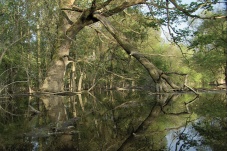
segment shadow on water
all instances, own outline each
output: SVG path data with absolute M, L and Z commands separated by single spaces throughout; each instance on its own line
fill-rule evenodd
M 167 150 L 165 151 L 192 150 L 225 150 L 227 146 L 225 139 L 227 135 L 226 114 L 226 95 L 223 93 L 202 93 L 199 97 L 192 94 L 163 94 L 155 95 L 140 91 L 133 92 L 129 91 L 106 91 L 102 92 L 87 93 L 70 96 L 46 95 L 35 97 L 21 97 L 1 98 L 0 103 L 0 112 L 1 116 L 0 123 L 0 150 L 57 150 L 102 151 L 115 151 L 117 150 L 128 151 Z

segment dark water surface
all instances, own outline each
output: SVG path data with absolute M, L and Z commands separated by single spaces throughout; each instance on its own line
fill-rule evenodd
M 227 149 L 226 137 L 227 139 L 226 97 L 226 93 L 203 93 L 198 96 L 192 93 L 188 94 L 163 94 L 157 95 L 144 91 L 106 91 L 102 92 L 85 93 L 72 96 L 62 96 L 52 95 L 25 97 L 0 97 L 0 150 L 36 151 L 71 151 L 75 150 L 82 151 L 115 151 L 119 150 L 126 151 L 155 151 L 159 150 L 168 151 L 181 151 L 186 150 L 193 151 L 197 150 L 202 151 L 223 151 Z

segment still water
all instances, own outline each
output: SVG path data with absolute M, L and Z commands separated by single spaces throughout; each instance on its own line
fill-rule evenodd
M 227 135 L 226 100 L 226 96 L 224 92 L 214 93 L 203 93 L 198 96 L 192 93 L 184 94 L 152 94 L 147 91 L 99 91 L 101 92 L 85 93 L 69 96 L 48 95 L 26 96 L 16 96 L 6 97 L 2 96 L 0 99 L 0 150 L 12 151 L 16 150 L 21 151 L 48 151 L 75 151 L 137 151 L 184 151 L 193 151 L 197 150 L 202 151 L 224 151 L 227 147 L 226 139 Z

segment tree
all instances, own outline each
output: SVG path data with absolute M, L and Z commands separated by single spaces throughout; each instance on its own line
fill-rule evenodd
M 174 42 L 179 42 L 179 35 L 187 34 L 187 32 L 178 31 L 172 27 L 173 24 L 177 24 L 185 21 L 189 17 L 206 19 L 213 18 L 223 18 L 226 16 L 219 16 L 203 17 L 192 14 L 199 9 L 210 9 L 217 1 L 192 2 L 191 4 L 187 5 L 174 0 L 164 1 L 133 0 L 129 1 L 107 0 L 95 0 L 91 1 L 85 0 L 81 1 L 71 0 L 61 0 L 57 3 L 53 1 L 48 0 L 44 2 L 34 2 L 28 0 L 25 5 L 24 1 L 20 1 L 22 6 L 27 6 L 23 8 L 29 13 L 27 14 L 22 12 L 21 17 L 27 19 L 27 22 L 30 27 L 31 36 L 29 40 L 32 44 L 35 42 L 39 50 L 30 54 L 37 54 L 37 56 L 33 56 L 37 61 L 37 65 L 42 67 L 40 68 L 46 70 L 46 74 L 40 74 L 39 67 L 36 73 L 39 80 L 43 77 L 43 82 L 40 86 L 40 91 L 57 92 L 64 91 L 64 79 L 68 63 L 69 64 L 77 61 L 75 59 L 71 61 L 72 49 L 79 45 L 75 42 L 79 32 L 87 27 L 96 26 L 103 26 L 112 36 L 128 55 L 136 59 L 146 70 L 156 85 L 156 91 L 181 90 L 180 86 L 176 85 L 174 81 L 170 79 L 168 75 L 163 71 L 157 68 L 155 64 L 151 61 L 143 54 L 141 52 L 140 48 L 131 41 L 128 34 L 123 32 L 118 26 L 116 26 L 110 18 L 112 16 L 121 14 L 126 8 L 133 8 L 132 11 L 139 11 L 144 18 L 149 20 L 151 22 L 147 26 L 158 28 L 162 25 L 167 25 Z M 40 23 L 41 27 L 37 28 Z M 39 7 L 31 7 L 36 5 Z M 48 39 L 51 35 L 52 39 Z M 170 32 L 176 32 L 174 34 Z
M 226 57 L 225 53 L 226 49 L 226 42 L 227 38 L 226 34 L 227 30 L 226 25 L 227 25 L 225 20 L 204 20 L 199 26 L 195 32 L 195 35 L 192 41 L 190 46 L 194 51 L 193 57 L 191 58 L 194 66 L 194 69 L 203 73 L 203 81 L 206 81 L 206 83 L 212 82 L 216 82 L 213 84 L 223 84 L 224 79 L 225 75 L 224 76 L 226 65 Z M 219 14 L 223 12 L 218 12 Z
M 56 6 L 51 3 L 39 2 L 29 1 L 31 0 L 23 1 L 16 1 L 18 0 L 6 1 L 4 0 L 0 2 L 1 16 L 0 14 L 1 25 L 0 36 L 1 34 L 0 55 L 1 79 L 1 83 L 4 87 L 0 90 L 6 89 L 8 91 L 10 87 L 14 87 L 14 90 L 10 90 L 10 93 L 18 92 L 20 91 L 27 92 L 26 88 L 32 86 L 33 88 L 38 86 L 38 81 L 41 81 L 44 75 L 38 75 L 40 72 L 39 67 L 43 73 L 45 73 L 46 67 L 52 57 L 53 52 L 57 46 L 55 37 L 56 33 L 57 20 L 55 15 L 52 14 L 56 12 L 47 8 L 56 9 Z M 49 22 L 47 25 L 47 21 Z
M 60 40 L 60 44 L 59 48 L 56 52 L 54 59 L 51 64 L 48 72 L 43 84 L 41 88 L 42 91 L 55 91 L 53 92 L 63 91 L 63 80 L 65 69 L 68 63 L 68 57 L 70 49 L 70 44 L 77 34 L 81 30 L 86 26 L 90 25 L 98 21 L 102 21 L 101 22 L 116 40 L 119 44 L 127 53 L 135 58 L 143 65 L 157 85 L 157 91 L 161 91 L 166 90 L 166 88 L 162 88 L 166 83 L 174 89 L 178 89 L 180 88 L 169 80 L 167 75 L 166 75 L 153 64 L 144 56 L 139 53 L 138 49 L 129 42 L 126 37 L 113 27 L 107 19 L 107 17 L 111 16 L 120 12 L 124 10 L 125 8 L 138 5 L 139 4 L 146 4 L 150 6 L 155 7 L 159 9 L 163 7 L 169 11 L 169 8 L 165 6 L 165 2 L 161 3 L 147 2 L 144 0 L 138 0 L 127 2 L 117 2 L 113 0 L 109 0 L 104 2 L 94 0 L 89 4 L 87 8 L 82 8 L 78 6 L 85 3 L 74 1 L 73 0 L 69 1 L 61 0 L 60 7 L 62 11 L 60 22 L 61 24 L 59 28 L 60 32 L 59 37 L 63 40 Z M 212 3 L 193 3 L 193 8 L 188 9 L 184 6 L 180 5 L 175 1 L 172 0 L 171 3 L 177 8 L 178 14 L 185 14 L 192 17 L 191 13 L 202 7 L 208 7 Z M 170 19 L 172 19 L 168 17 L 168 24 Z M 197 15 L 193 17 L 198 17 Z

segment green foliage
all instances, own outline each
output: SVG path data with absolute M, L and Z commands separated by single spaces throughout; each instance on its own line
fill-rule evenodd
M 56 48 L 56 39 L 52 37 L 57 37 L 56 30 L 56 25 L 58 21 L 56 13 L 56 4 L 50 1 L 40 2 L 28 1 L 27 0 L 25 4 L 23 1 L 1 1 L 0 6 L 4 12 L 0 17 L 1 24 L 0 37 L 1 44 L 0 45 L 0 52 L 3 57 L 1 61 L 0 67 L 0 71 L 3 75 L 0 77 L 1 85 L 10 85 L 10 89 L 14 89 L 9 93 L 22 91 L 25 92 L 29 90 L 25 90 L 28 85 L 34 88 L 37 86 L 37 82 L 38 68 L 42 68 L 42 74 L 45 75 L 46 67 L 50 61 Z M 40 37 L 38 37 L 37 33 L 38 29 L 40 32 Z M 49 7 L 54 8 L 55 12 L 50 10 Z M 40 44 L 36 41 L 41 38 Z M 3 78 L 4 77 L 9 77 L 8 80 Z M 37 58 L 41 58 L 38 62 Z M 41 50 L 39 53 L 37 49 Z M 37 26 L 37 25 L 39 25 L 39 30 Z
M 151 5 L 147 6 L 138 5 L 127 8 L 111 17 L 108 18 L 116 29 L 120 31 L 139 49 L 141 54 L 143 54 L 160 69 L 166 72 L 182 72 L 189 75 L 189 82 L 196 86 L 209 81 L 214 77 L 218 80 L 221 76 L 217 73 L 223 72 L 225 58 L 222 54 L 225 47 L 226 31 L 226 22 L 219 20 L 210 20 L 204 21 L 194 34 L 194 38 L 190 48 L 196 49 L 194 55 L 190 60 L 190 67 L 183 58 L 182 60 L 182 55 L 178 48 L 162 41 L 160 29 L 161 25 L 171 25 L 171 29 L 174 33 L 176 42 L 182 42 L 182 38 L 186 38 L 192 33 L 187 29 L 178 29 L 179 24 L 188 20 L 188 17 L 181 11 L 173 9 L 169 9 L 169 14 L 166 16 L 166 1 L 156 1 L 160 7 L 156 7 Z M 29 0 L 25 2 L 21 0 L 12 0 L 10 1 L 4 0 L 0 2 L 0 19 L 1 23 L 0 27 L 0 53 L 7 49 L 0 65 L 0 73 L 3 73 L 1 77 L 1 85 L 6 85 L 16 81 L 23 81 L 30 80 L 27 84 L 18 84 L 18 86 L 25 87 L 29 85 L 34 88 L 38 89 L 38 84 L 37 80 L 44 80 L 47 69 L 55 53 L 58 51 L 60 38 L 58 29 L 61 24 L 59 17 L 60 12 L 58 4 L 54 1 L 49 0 L 43 1 L 37 1 Z M 87 85 L 83 87 L 89 88 L 96 82 L 100 87 L 113 85 L 118 87 L 127 86 L 131 86 L 133 82 L 136 85 L 152 85 L 152 81 L 146 71 L 138 62 L 126 54 L 113 38 L 99 22 L 83 29 L 72 42 L 70 54 L 76 64 L 76 77 L 80 77 L 81 73 L 85 73 L 83 81 Z M 191 12 L 203 2 L 194 2 L 184 5 L 182 1 L 178 1 L 179 6 Z M 75 5 L 84 9 L 89 8 L 92 1 L 86 0 L 81 1 L 75 1 Z M 112 9 L 124 2 L 113 1 L 104 9 Z M 69 65 L 67 70 L 66 85 L 70 76 L 70 72 L 71 65 Z M 175 79 L 176 75 L 170 75 L 178 83 L 182 83 L 183 77 Z M 208 3 L 202 7 L 208 10 L 213 7 Z M 96 0 L 97 3 L 106 2 L 103 0 Z M 207 15 L 211 15 L 207 10 Z M 184 52 L 186 52 L 184 47 L 182 47 Z M 16 69 L 16 72 L 10 69 Z M 196 71 L 204 71 L 199 73 Z M 15 88 L 16 85 L 11 87 Z
M 143 92 L 140 94 L 122 91 L 116 94 L 112 92 L 94 91 L 95 97 L 82 96 L 78 102 L 77 96 L 73 96 L 73 102 L 65 101 L 64 110 L 73 108 L 73 112 L 68 113 L 72 116 L 77 112 L 81 119 L 77 127 L 80 131 L 80 150 L 117 150 L 127 137 L 133 135 L 133 140 L 128 143 L 128 149 L 141 150 L 141 146 L 148 150 L 164 148 L 166 143 L 164 139 L 168 128 L 175 128 L 185 124 L 185 120 L 189 115 L 193 121 L 200 115 L 208 119 L 208 122 L 196 127 L 199 132 L 208 138 L 214 136 L 216 145 L 221 145 L 217 142 L 223 140 L 212 133 L 222 134 L 219 128 L 210 124 L 217 116 L 223 125 L 225 112 L 223 102 L 213 102 L 217 96 L 204 102 L 199 102 L 191 107 L 193 114 L 186 114 L 185 102 L 194 99 L 190 94 L 172 101 L 160 100 Z M 205 85 L 209 82 L 223 77 L 224 64 L 226 60 L 224 53 L 226 46 L 226 22 L 221 20 L 207 20 L 202 23 L 195 32 L 190 48 L 195 50 L 187 52 L 185 47 L 181 45 L 181 50 L 175 45 L 162 41 L 160 26 L 172 24 L 171 30 L 175 33 L 175 42 L 182 42 L 182 38 L 187 38 L 192 33 L 188 30 L 177 29 L 180 23 L 188 21 L 188 16 L 182 11 L 175 9 L 169 9 L 169 15 L 166 14 L 166 1 L 156 1 L 160 7 L 148 6 L 151 11 L 146 13 L 142 4 L 127 8 L 123 11 L 108 18 L 113 26 L 128 38 L 132 44 L 138 48 L 140 52 L 160 69 L 167 73 L 176 72 L 188 74 L 188 85 L 197 87 Z M 59 29 L 61 23 L 59 18 L 60 10 L 56 1 L 50 0 L 41 1 L 27 0 L 0 0 L 0 53 L 3 57 L 0 64 L 0 89 L 2 93 L 28 92 L 28 86 L 38 89 L 38 82 L 41 73 L 41 81 L 45 78 L 47 68 L 58 50 L 61 39 Z M 108 89 L 122 87 L 144 86 L 153 87 L 153 82 L 145 69 L 134 59 L 130 55 L 126 54 L 117 42 L 106 30 L 101 23 L 97 22 L 84 28 L 76 35 L 76 39 L 72 39 L 69 55 L 75 63 L 75 71 L 71 70 L 72 64 L 67 65 L 65 84 L 69 84 L 72 72 L 76 73 L 74 79 L 77 85 L 81 75 L 83 74 L 83 88 L 88 89 L 92 87 Z M 13 148 L 17 145 L 15 135 L 25 132 L 23 128 L 29 128 L 39 123 L 41 118 L 37 116 L 36 122 L 32 121 L 28 127 L 28 118 L 23 116 L 15 117 L 11 114 L 19 114 L 24 115 L 28 110 L 28 101 L 9 101 L 5 104 L 1 102 L 1 110 L 0 129 L 1 133 L 0 144 L 5 144 Z M 186 5 L 178 1 L 178 5 L 190 12 L 202 3 L 202 1 L 196 2 Z M 74 1 L 78 7 L 85 9 L 90 7 L 92 1 L 88 0 Z M 185 77 L 174 74 L 170 74 L 170 78 L 179 85 L 183 84 Z M 114 8 L 125 1 L 114 0 L 105 9 Z M 43 145 L 48 144 L 57 137 L 49 137 Z M 202 7 L 211 11 L 212 5 L 207 4 Z M 138 130 L 134 137 L 134 132 L 142 123 L 144 127 Z M 41 107 L 40 103 L 36 103 L 37 109 Z M 97 0 L 98 4 L 107 0 Z M 193 56 L 185 56 L 186 53 L 193 54 Z M 209 133 L 203 132 L 204 126 Z M 19 133 L 16 128 L 23 129 Z M 172 116 L 179 113 L 179 116 Z M 25 139 L 32 139 L 33 136 Z
M 195 36 L 190 46 L 191 49 L 194 49 L 194 53 L 192 58 L 191 59 L 193 68 L 197 71 L 198 71 L 202 74 L 204 81 L 217 81 L 223 79 L 224 79 L 224 71 L 226 59 L 226 57 L 224 53 L 226 49 L 226 41 L 227 37 L 226 34 L 227 30 L 226 25 L 226 21 L 222 20 L 205 20 L 207 21 L 203 21 L 201 25 L 200 25 L 195 33 Z
M 227 134 L 226 131 L 222 131 L 227 128 L 226 127 L 226 95 L 224 94 L 208 94 L 204 95 L 201 95 L 200 100 L 196 104 L 192 104 L 190 107 L 198 116 L 203 117 L 197 122 L 192 126 L 200 133 L 200 135 L 204 137 L 203 144 L 208 144 L 215 150 L 222 150 L 226 148 L 226 138 Z

